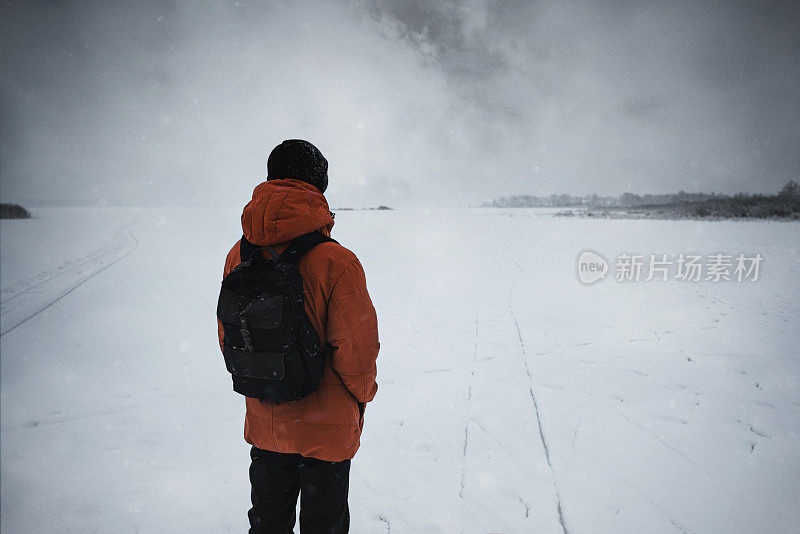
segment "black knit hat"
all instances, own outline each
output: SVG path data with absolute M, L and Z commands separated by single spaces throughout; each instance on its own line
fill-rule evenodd
M 268 175 L 266 180 L 281 179 L 296 179 L 314 185 L 320 192 L 324 193 L 328 184 L 328 162 L 319 150 L 312 144 L 307 141 L 298 139 L 291 139 L 284 141 L 273 149 L 268 158 L 267 167 Z

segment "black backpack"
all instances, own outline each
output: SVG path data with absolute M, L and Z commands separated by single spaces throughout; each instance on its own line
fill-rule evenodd
M 251 243 L 243 236 L 240 243 L 241 263 L 223 279 L 216 313 L 224 329 L 223 353 L 226 365 L 233 378 L 233 390 L 245 396 L 274 402 L 299 400 L 317 389 L 322 378 L 326 358 L 330 351 L 330 345 L 323 346 L 305 311 L 302 278 L 296 266 L 297 261 L 314 246 L 324 242 L 337 242 L 319 232 L 311 232 L 293 240 L 281 255 L 269 247 L 259 247 Z M 266 259 L 260 251 L 266 249 L 273 259 Z

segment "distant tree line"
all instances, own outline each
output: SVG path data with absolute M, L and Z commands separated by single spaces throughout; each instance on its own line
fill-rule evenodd
M 777 195 L 748 194 L 742 193 L 731 196 L 709 193 L 688 193 L 680 190 L 677 194 L 641 195 L 627 192 L 615 197 L 593 194 L 578 196 L 564 194 L 545 196 L 521 195 L 499 198 L 483 206 L 487 207 L 510 208 L 541 207 L 574 208 L 586 208 L 586 216 L 612 216 L 616 214 L 632 212 L 644 216 L 670 217 L 765 218 L 774 217 L 800 219 L 800 192 L 797 182 L 790 180 Z
M 384 205 L 380 205 L 377 207 L 362 208 L 358 208 L 344 207 L 336 208 L 336 211 L 347 211 L 368 210 L 377 210 L 381 211 L 388 210 L 393 210 L 395 209 Z

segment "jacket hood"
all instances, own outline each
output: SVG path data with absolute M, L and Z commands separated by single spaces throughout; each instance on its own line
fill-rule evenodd
M 290 179 L 276 179 L 261 183 L 254 189 L 252 198 L 245 207 L 241 217 L 243 233 L 247 240 L 257 246 L 270 246 L 290 241 L 299 236 L 319 230 L 329 236 L 334 223 L 327 201 L 317 188 L 307 183 Z

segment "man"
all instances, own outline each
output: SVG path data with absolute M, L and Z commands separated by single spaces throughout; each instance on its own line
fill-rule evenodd
M 272 403 L 246 397 L 245 440 L 252 445 L 250 474 L 252 507 L 248 513 L 252 533 L 293 533 L 297 496 L 301 498 L 300 533 L 343 533 L 349 530 L 348 490 L 350 461 L 359 447 L 365 406 L 376 394 L 376 361 L 379 349 L 376 314 L 367 291 L 364 271 L 356 256 L 346 248 L 334 242 L 324 242 L 311 249 L 296 263 L 303 280 L 306 312 L 323 343 L 331 344 L 332 352 L 319 388 L 299 401 Z M 244 236 L 255 246 L 269 246 L 281 253 L 292 239 L 313 231 L 320 231 L 329 236 L 335 220 L 323 195 L 328 183 L 328 162 L 315 146 L 304 140 L 286 140 L 275 148 L 268 157 L 268 180 L 257 186 L 241 217 Z M 241 261 L 238 242 L 228 253 L 224 273 L 228 275 Z M 224 335 L 220 322 L 219 333 L 221 347 Z

